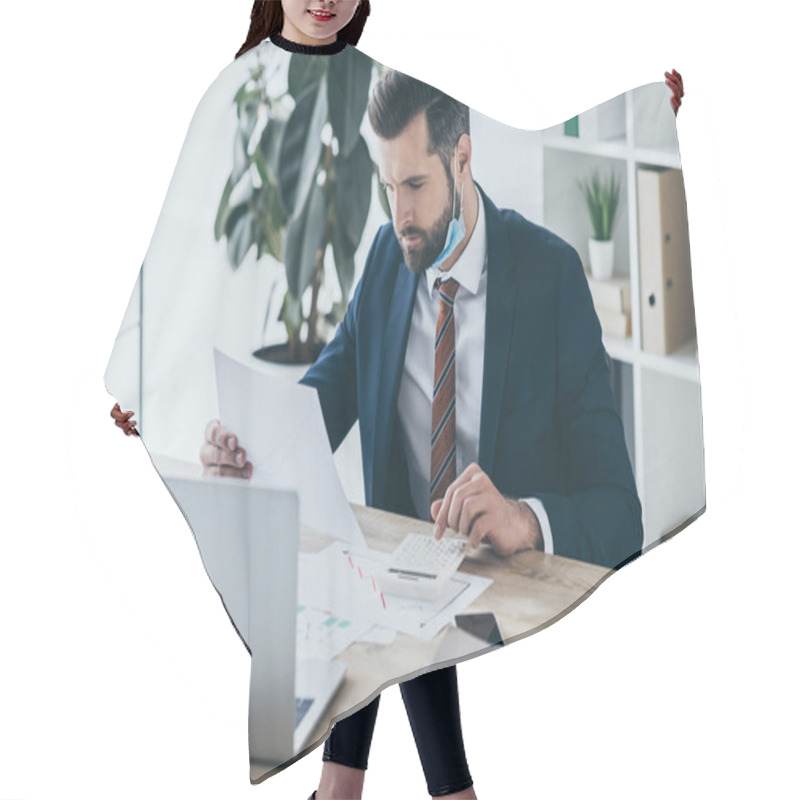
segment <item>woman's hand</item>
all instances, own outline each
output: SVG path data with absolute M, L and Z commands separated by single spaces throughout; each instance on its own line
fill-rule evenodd
M 681 99 L 684 94 L 682 76 L 674 69 L 670 72 L 665 72 L 667 86 L 673 91 L 673 96 L 670 101 L 676 116 L 681 103 Z
M 244 449 L 237 447 L 238 439 L 234 433 L 224 428 L 219 420 L 212 420 L 206 425 L 205 441 L 200 451 L 200 459 L 203 466 L 203 475 L 229 476 L 247 479 L 252 477 L 253 467 L 252 463 L 246 460 L 246 453 Z
M 136 422 L 133 418 L 134 411 L 122 412 L 118 403 L 116 403 L 110 412 L 115 421 L 115 424 L 124 431 L 126 436 L 133 435 L 138 436 L 141 434 L 135 429 Z

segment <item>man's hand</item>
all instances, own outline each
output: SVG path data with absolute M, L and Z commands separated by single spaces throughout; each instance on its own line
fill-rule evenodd
M 674 68 L 671 73 L 667 72 L 664 73 L 667 79 L 665 82 L 672 91 L 674 96 L 669 100 L 674 111 L 676 117 L 681 103 L 681 99 L 684 95 L 682 76 Z
M 543 549 L 543 539 L 538 519 L 532 509 L 524 501 L 508 499 L 499 492 L 486 474 L 476 463 L 472 463 L 464 471 L 447 489 L 444 497 L 434 502 L 431 507 L 431 517 L 435 520 L 434 535 L 437 540 L 441 539 L 447 527 L 468 537 L 470 546 L 476 548 L 486 537 L 499 555 L 507 556 L 524 549 Z
M 237 447 L 238 439 L 236 435 L 222 426 L 219 420 L 211 420 L 207 425 L 205 432 L 205 441 L 200 450 L 200 459 L 203 466 L 203 474 L 210 475 L 239 477 L 245 479 L 252 478 L 253 464 L 246 460 L 246 453 L 244 449 Z

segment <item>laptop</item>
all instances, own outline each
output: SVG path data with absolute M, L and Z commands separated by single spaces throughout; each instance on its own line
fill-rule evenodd
M 307 658 L 296 659 L 297 582 L 300 529 L 298 495 L 296 491 L 275 489 L 233 477 L 171 475 L 166 470 L 160 475 L 193 531 L 206 570 L 234 626 L 252 656 L 249 713 L 250 766 L 275 766 L 292 758 L 306 746 L 312 732 L 344 680 L 344 661 Z

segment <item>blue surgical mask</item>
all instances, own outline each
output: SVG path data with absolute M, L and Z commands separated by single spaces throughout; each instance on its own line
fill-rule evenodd
M 466 234 L 466 228 L 464 218 L 463 195 L 464 183 L 461 184 L 460 199 L 460 212 L 458 220 L 455 217 L 455 209 L 456 187 L 454 178 L 453 197 L 453 218 L 450 223 L 448 228 L 445 245 L 443 249 L 430 268 L 438 268 L 449 257 L 464 238 Z M 452 174 L 455 176 L 455 169 Z

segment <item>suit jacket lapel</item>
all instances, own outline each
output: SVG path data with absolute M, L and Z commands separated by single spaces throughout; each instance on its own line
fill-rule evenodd
M 378 399 L 375 422 L 376 428 L 373 467 L 373 482 L 372 503 L 380 505 L 383 501 L 388 473 L 391 442 L 397 415 L 397 406 L 401 376 L 403 371 L 408 338 L 416 293 L 420 276 L 410 271 L 401 257 L 397 270 L 397 276 L 385 326 L 381 351 Z
M 497 208 L 478 185 L 478 190 L 482 192 L 486 216 L 488 260 L 483 382 L 479 444 L 479 465 L 491 478 L 504 387 L 506 382 L 506 374 L 515 307 L 516 289 L 517 280 L 512 255 Z

